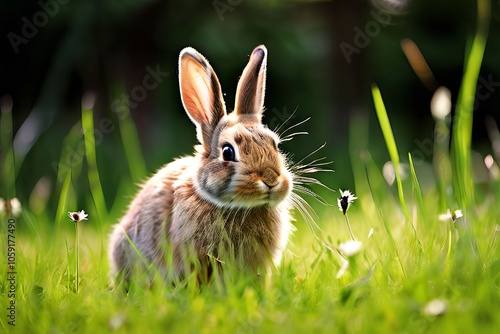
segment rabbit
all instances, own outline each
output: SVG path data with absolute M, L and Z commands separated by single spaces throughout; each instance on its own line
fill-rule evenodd
M 294 229 L 290 212 L 292 208 L 293 175 L 288 166 L 286 155 L 279 149 L 280 137 L 261 122 L 264 109 L 267 51 L 263 44 L 254 49 L 237 85 L 234 111 L 227 113 L 219 80 L 207 60 L 193 48 L 187 47 L 182 50 L 179 57 L 179 80 L 182 104 L 190 120 L 195 124 L 198 142 L 194 155 L 177 159 L 162 168 L 144 184 L 129 206 L 128 211 L 115 227 L 110 239 L 109 254 L 112 280 L 116 283 L 123 280 L 128 281 L 135 263 L 140 259 L 153 264 L 164 274 L 179 278 L 186 277 L 193 268 L 198 268 L 204 277 L 209 277 L 213 271 L 213 258 L 223 271 L 225 265 L 231 264 L 240 270 L 247 270 L 255 275 L 268 274 L 279 265 L 290 234 Z

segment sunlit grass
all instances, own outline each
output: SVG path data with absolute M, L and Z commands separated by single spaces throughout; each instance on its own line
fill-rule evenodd
M 486 45 L 488 35 L 491 12 L 491 4 L 489 0 L 477 0 L 478 19 L 476 32 L 473 38 L 469 50 L 466 54 L 466 61 L 464 69 L 464 74 L 457 101 L 456 106 L 455 124 L 453 128 L 452 144 L 453 160 L 453 183 L 455 190 L 458 203 L 465 210 L 469 211 L 473 214 L 472 208 L 474 204 L 474 184 L 472 178 L 471 153 L 471 146 L 473 115 L 475 108 L 477 83 Z
M 132 181 L 136 183 L 142 180 L 146 174 L 146 168 L 136 127 L 132 119 L 130 112 L 130 106 L 127 104 L 120 107 L 122 109 L 116 111 L 121 139 L 129 168 L 132 179 Z M 117 96 L 125 94 L 124 92 L 119 92 Z
M 17 233 L 17 247 L 16 331 L 35 333 L 60 332 L 68 333 L 119 332 L 183 333 L 192 332 L 365 332 L 491 332 L 500 326 L 500 280 L 498 224 L 496 216 L 483 209 L 481 218 L 473 222 L 472 238 L 466 236 L 459 229 L 462 218 L 440 221 L 439 186 L 423 193 L 412 158 L 409 154 L 410 178 L 400 180 L 402 187 L 413 191 L 400 198 L 396 189 L 385 181 L 380 168 L 365 149 L 352 155 L 355 164 L 356 199 L 349 211 L 350 232 L 346 227 L 343 212 L 334 206 L 318 208 L 319 223 L 326 243 L 335 247 L 356 235 L 363 247 L 349 258 L 345 269 L 343 260 L 335 251 L 318 242 L 300 218 L 295 224 L 299 230 L 292 237 L 281 267 L 264 283 L 226 266 L 223 273 L 224 281 L 217 280 L 200 287 L 195 274 L 175 284 L 165 284 L 158 280 L 151 285 L 147 284 L 147 275 L 132 283 L 127 293 L 120 287 L 110 291 L 105 254 L 101 249 L 111 225 L 98 215 L 79 227 L 78 242 L 76 231 L 71 232 L 71 220 L 60 224 L 54 232 L 48 215 L 33 216 L 27 207 L 18 221 L 22 227 Z M 78 163 L 61 174 L 60 187 L 54 194 L 59 198 L 57 211 L 66 212 L 79 202 L 72 189 L 72 177 L 85 176 Z M 98 167 L 92 156 L 99 147 L 90 142 L 84 158 L 91 159 L 86 168 Z M 82 124 L 86 132 L 92 128 L 91 109 L 85 109 Z M 78 145 L 77 130 L 71 128 L 65 144 Z M 407 207 L 417 231 L 416 236 L 401 206 L 401 198 Z M 0 284 L 1 308 L 6 307 L 6 287 Z M 3 316 L 0 321 L 1 330 L 13 331 Z M 473 255 L 471 240 L 476 242 L 477 257 Z M 79 272 L 75 278 L 74 264 L 77 259 Z M 432 305 L 441 305 L 441 309 L 433 312 Z M 0 272 L 5 278 L 6 269 L 2 266 Z M 67 158 L 62 153 L 59 165 Z M 1 246 L 6 246 L 3 231 Z M 88 187 L 102 187 L 97 182 Z
M 404 196 L 401 176 L 400 159 L 395 139 L 393 133 L 382 98 L 381 93 L 377 86 L 372 86 L 372 92 L 375 109 L 377 115 L 387 148 L 390 157 L 394 168 L 395 175 L 400 203 L 407 219 L 410 220 L 410 216 L 406 204 Z
M 471 263 L 459 270 L 453 256 L 448 260 L 435 250 L 447 239 L 445 231 L 426 251 L 425 260 L 409 277 L 402 277 L 394 265 L 395 255 L 379 226 L 375 226 L 374 236 L 365 242 L 353 265 L 341 279 L 335 278 L 340 265 L 331 252 L 317 244 L 301 221 L 297 223 L 299 230 L 279 272 L 274 275 L 267 286 L 257 285 L 237 272 L 230 273 L 231 279 L 224 285 L 214 284 L 201 289 L 192 280 L 173 287 L 158 282 L 152 286 L 134 285 L 129 293 L 108 290 L 106 268 L 98 266 L 100 253 L 91 251 L 99 246 L 99 234 L 88 226 L 81 225 L 81 282 L 78 295 L 67 283 L 66 268 L 71 259 L 66 256 L 64 245 L 43 240 L 40 244 L 32 243 L 35 237 L 29 230 L 19 234 L 19 243 L 23 245 L 18 253 L 19 270 L 17 331 L 46 333 L 51 331 L 88 333 L 115 330 L 119 332 L 182 332 L 310 332 L 348 332 L 427 331 L 438 332 L 459 331 L 489 332 L 499 325 L 499 293 L 497 287 L 500 271 L 498 267 L 498 244 L 493 242 L 493 236 L 480 233 L 485 244 L 487 266 L 484 270 Z M 438 317 L 424 314 L 425 305 L 436 298 L 444 299 L 449 304 L 446 313 Z M 367 219 L 360 210 L 351 209 L 350 221 L 363 231 L 374 225 L 376 219 Z M 336 210 L 321 212 L 322 217 L 331 215 L 328 224 L 343 227 L 343 239 L 350 237 L 344 226 L 342 213 Z M 390 212 L 384 212 L 390 229 L 395 230 L 393 217 Z M 407 247 L 414 247 L 406 241 L 397 240 L 403 254 Z M 325 234 L 336 235 L 336 228 L 325 228 Z M 449 272 L 442 267 L 449 261 L 452 266 Z M 38 253 L 40 259 L 35 262 L 33 256 Z M 2 318 L 2 328 L 9 328 Z
M 88 166 L 88 178 L 90 186 L 90 190 L 97 215 L 98 215 L 98 226 L 100 229 L 101 223 L 106 222 L 108 217 L 108 213 L 100 179 L 96 156 L 95 132 L 93 111 L 95 96 L 91 93 L 87 93 L 82 100 L 82 124 L 85 146 L 85 155 Z

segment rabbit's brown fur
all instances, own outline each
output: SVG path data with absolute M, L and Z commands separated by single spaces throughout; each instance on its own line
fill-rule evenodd
M 196 125 L 199 144 L 194 156 L 179 159 L 166 165 L 144 184 L 125 215 L 112 233 L 109 253 L 113 278 L 120 274 L 127 280 L 137 259 L 137 255 L 130 242 L 139 250 L 143 258 L 154 263 L 164 274 L 170 270 L 182 278 L 191 267 L 194 260 L 203 271 L 210 272 L 209 258 L 217 259 L 221 263 L 232 262 L 236 267 L 258 273 L 264 273 L 279 263 L 291 229 L 289 210 L 291 206 L 290 196 L 293 185 L 292 176 L 287 167 L 285 158 L 278 148 L 279 137 L 261 123 L 265 86 L 267 51 L 263 45 L 254 50 L 238 84 L 235 111 L 227 115 L 218 79 L 205 58 L 192 48 L 186 48 L 180 53 L 179 72 L 182 102 L 189 116 Z M 172 255 L 173 268 L 166 268 L 166 259 Z

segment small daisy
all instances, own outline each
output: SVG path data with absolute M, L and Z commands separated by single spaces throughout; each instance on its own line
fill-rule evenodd
M 462 211 L 460 210 L 454 210 L 453 212 L 448 209 L 446 214 L 440 214 L 438 217 L 438 219 L 442 221 L 446 221 L 450 219 L 454 222 L 459 218 L 463 217 Z
M 343 191 L 339 189 L 341 197 L 338 200 L 338 206 L 340 211 L 342 211 L 344 215 L 345 215 L 350 206 L 357 198 L 357 197 L 348 190 Z
M 339 210 L 343 212 L 346 222 L 347 227 L 351 236 L 352 240 L 356 240 L 351 230 L 347 215 L 346 213 L 350 206 L 357 198 L 357 197 L 348 190 L 343 191 L 339 189 L 341 197 L 338 200 L 338 206 Z
M 83 220 L 87 220 L 88 214 L 86 214 L 84 210 L 79 211 L 81 212 L 68 212 L 68 215 L 71 220 L 76 223 L 77 223 Z
M 457 220 L 459 218 L 463 217 L 462 211 L 460 210 L 456 210 L 452 212 L 452 217 L 453 221 Z

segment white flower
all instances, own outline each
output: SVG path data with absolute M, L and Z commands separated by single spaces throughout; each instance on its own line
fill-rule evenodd
M 359 252 L 362 246 L 362 242 L 358 241 L 351 240 L 346 242 L 339 244 L 338 249 L 344 256 L 349 257 L 353 256 Z
M 462 211 L 460 210 L 456 210 L 452 212 L 452 217 L 453 221 L 454 221 L 459 218 L 463 217 Z
M 343 212 L 345 214 L 347 210 L 348 210 L 350 206 L 357 198 L 357 197 L 348 190 L 343 191 L 339 189 L 341 197 L 338 200 L 338 204 L 339 210 Z
M 454 210 L 452 213 L 448 208 L 447 213 L 438 215 L 438 219 L 442 221 L 446 221 L 450 219 L 454 222 L 459 218 L 463 217 L 462 211 L 460 210 Z
M 4 199 L 0 197 L 0 215 L 2 215 L 4 213 L 5 209 L 5 201 Z
M 426 304 L 423 309 L 423 313 L 426 315 L 431 316 L 439 316 L 445 314 L 448 308 L 448 303 L 446 300 L 440 299 L 433 299 Z
M 86 214 L 84 210 L 79 211 L 81 212 L 68 212 L 68 215 L 71 220 L 76 223 L 80 222 L 82 220 L 87 220 L 88 214 Z
M 19 217 L 22 211 L 22 207 L 20 201 L 16 198 L 12 198 L 10 201 L 11 212 L 14 217 Z

